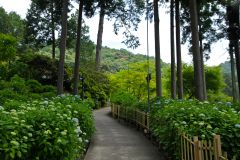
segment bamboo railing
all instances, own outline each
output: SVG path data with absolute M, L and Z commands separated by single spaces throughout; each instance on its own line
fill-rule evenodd
M 220 135 L 215 135 L 213 139 L 213 141 L 200 140 L 197 136 L 192 137 L 182 133 L 180 137 L 180 144 L 181 160 L 228 160 L 227 157 L 227 153 L 222 154 L 221 145 Z M 149 134 L 150 130 L 149 125 L 150 125 L 149 118 L 149 113 L 143 112 L 139 110 L 131 108 L 123 107 L 116 105 L 112 104 L 111 107 L 112 116 L 115 118 L 119 119 L 123 119 L 130 122 L 135 124 L 144 129 L 144 131 L 148 132 Z

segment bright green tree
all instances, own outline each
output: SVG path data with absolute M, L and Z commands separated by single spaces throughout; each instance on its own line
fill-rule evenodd
M 16 54 L 16 50 L 17 42 L 15 38 L 9 35 L 1 34 L 0 32 L 0 62 L 6 61 L 10 61 L 11 60 L 15 57 Z
M 226 86 L 223 78 L 223 74 L 221 69 L 219 66 L 215 67 L 206 67 L 205 65 L 206 71 L 206 79 L 207 89 L 206 87 L 209 96 L 211 97 L 207 98 L 212 101 L 216 99 L 217 96 L 214 98 L 213 99 L 214 95 L 218 95 L 224 96 L 222 93 L 225 87 Z M 191 99 L 192 98 L 194 98 L 194 95 L 196 88 L 194 80 L 194 71 L 193 66 L 189 65 L 184 65 L 183 70 L 183 81 L 185 85 L 184 84 L 184 89 L 186 93 L 186 96 Z M 225 95 L 225 98 L 229 96 Z
M 13 12 L 7 13 L 4 8 L 0 7 L 0 33 L 5 34 L 7 34 L 13 36 L 17 41 L 17 47 L 18 51 L 24 47 L 24 41 L 23 43 L 24 35 L 25 29 L 24 31 L 25 25 L 24 20 L 15 12 Z

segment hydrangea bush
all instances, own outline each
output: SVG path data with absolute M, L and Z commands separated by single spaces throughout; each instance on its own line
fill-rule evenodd
M 189 101 L 185 101 L 163 100 L 157 104 L 152 108 L 151 125 L 151 129 L 154 135 L 159 139 L 166 149 L 176 156 L 177 154 L 176 147 L 179 143 L 178 134 L 185 133 L 191 136 L 199 136 L 200 139 L 205 140 L 212 140 L 214 135 L 217 134 L 221 135 L 222 145 L 223 150 L 227 152 L 230 158 L 234 157 L 238 159 L 240 158 L 240 112 L 235 109 L 237 107 L 233 107 L 231 103 L 216 103 L 200 102 L 191 100 Z
M 0 106 L 0 159 L 13 159 L 24 160 L 29 159 L 33 160 L 37 159 L 44 160 L 62 160 L 60 159 L 74 160 L 85 152 L 86 146 L 94 131 L 94 125 L 91 107 L 87 101 L 83 101 L 78 97 L 76 96 L 62 95 L 49 100 L 48 99 L 31 101 L 25 103 L 21 102 L 11 101 L 5 104 L 5 106 Z

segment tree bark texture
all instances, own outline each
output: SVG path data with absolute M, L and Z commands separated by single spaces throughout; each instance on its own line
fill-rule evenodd
M 154 0 L 154 21 L 155 37 L 155 61 L 156 77 L 156 94 L 157 98 L 160 98 L 162 95 L 161 77 L 161 72 L 160 55 L 160 40 L 159 23 L 159 17 L 158 4 L 158 0 Z
M 175 1 L 176 15 L 176 41 L 177 57 L 177 85 L 178 97 L 179 99 L 183 99 L 183 83 L 182 66 L 181 49 L 181 45 L 180 24 L 180 17 L 179 4 L 179 0 L 177 0 Z
M 232 88 L 233 102 L 239 102 L 239 96 L 236 83 L 236 75 L 235 66 L 235 62 L 233 52 L 233 46 L 232 42 L 230 42 L 229 47 L 230 60 L 231 64 L 231 70 L 232 84 Z
M 196 0 L 189 0 L 190 17 L 191 21 L 192 42 L 192 44 L 194 69 L 194 76 L 196 87 L 196 98 L 201 101 L 205 100 L 204 99 L 203 78 L 202 75 L 202 71 L 203 67 L 202 65 L 203 63 L 201 62 L 202 60 L 200 53 L 199 41 L 198 24 L 197 7 Z
M 58 70 L 58 74 L 57 89 L 57 94 L 59 95 L 63 94 L 63 90 L 64 74 L 64 69 L 65 53 L 66 46 L 67 30 L 67 20 L 68 4 L 68 0 L 63 0 L 62 18 L 62 28 L 61 32 L 60 49 L 60 54 Z
M 104 17 L 105 15 L 104 10 L 105 9 L 101 8 L 99 20 L 99 24 L 97 38 L 96 53 L 96 69 L 99 70 L 100 70 L 101 59 L 101 55 L 102 41 L 103 33 Z
M 54 14 L 54 4 L 53 0 L 51 2 L 51 28 L 52 32 L 51 30 L 52 34 L 52 59 L 55 59 L 55 50 L 56 46 L 55 33 L 55 29 Z
M 170 31 L 171 41 L 170 39 L 171 47 L 171 95 L 172 99 L 176 99 L 176 78 L 175 61 L 175 40 L 174 23 L 174 0 L 171 0 L 170 9 Z
M 77 32 L 76 49 L 75 58 L 74 75 L 74 79 L 73 77 L 74 83 L 73 90 L 73 94 L 76 95 L 78 94 L 78 87 L 79 77 L 80 61 L 80 56 L 81 40 L 81 36 L 82 24 L 82 20 L 83 4 L 83 0 L 80 0 L 79 5 L 78 22 Z
M 197 5 L 198 20 L 199 30 L 199 39 L 200 47 L 200 51 L 202 66 L 203 67 L 201 73 L 202 71 L 203 83 L 203 90 L 204 90 L 203 92 L 204 96 L 204 100 L 207 100 L 207 89 L 206 82 L 204 62 L 203 47 L 203 38 L 202 33 L 203 35 L 202 30 L 202 26 L 200 18 L 201 14 L 200 16 L 200 7 L 201 6 Z
M 240 58 L 239 45 L 239 41 L 238 40 L 234 40 L 234 46 L 235 54 L 237 70 L 238 84 L 238 90 L 240 94 Z

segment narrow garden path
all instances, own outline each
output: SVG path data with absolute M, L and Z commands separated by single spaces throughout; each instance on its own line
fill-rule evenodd
M 121 123 L 114 119 L 110 115 L 110 107 L 95 111 L 94 114 L 96 126 L 96 132 L 93 138 L 90 146 L 86 155 L 85 160 L 165 160 L 161 154 L 153 144 L 144 136 L 142 132 L 140 132 L 133 128 L 127 126 Z

